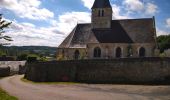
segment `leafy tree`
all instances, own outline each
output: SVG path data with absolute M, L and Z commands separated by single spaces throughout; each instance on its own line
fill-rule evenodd
M 3 33 L 5 33 L 4 29 L 9 27 L 9 25 L 13 22 L 7 22 L 6 20 L 2 19 L 2 14 L 0 14 L 0 39 L 4 39 L 8 41 L 12 41 L 12 38 L 6 35 L 3 35 Z M 3 45 L 2 43 L 1 45 Z
M 165 51 L 163 50 L 170 49 L 170 35 L 162 35 L 158 37 L 157 36 L 157 41 L 159 46 L 160 52 L 163 53 Z
M 26 54 L 22 54 L 18 56 L 17 59 L 18 60 L 22 61 L 23 60 L 27 60 L 28 55 Z

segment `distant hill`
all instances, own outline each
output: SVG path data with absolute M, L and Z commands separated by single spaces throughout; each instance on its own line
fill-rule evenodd
M 8 55 L 11 56 L 15 56 L 25 53 L 36 54 L 40 54 L 44 56 L 54 56 L 56 53 L 56 48 L 58 47 L 54 47 L 42 46 L 4 46 L 0 48 L 4 52 Z

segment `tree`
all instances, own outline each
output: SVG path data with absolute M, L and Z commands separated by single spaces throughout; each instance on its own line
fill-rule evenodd
M 18 56 L 17 59 L 17 60 L 22 61 L 23 60 L 27 60 L 28 54 L 22 54 Z
M 159 48 L 162 54 L 164 51 L 164 50 L 169 49 L 170 49 L 170 35 L 162 35 L 158 37 L 157 36 L 157 40 L 159 47 Z
M 9 27 L 9 24 L 10 26 L 12 22 L 7 22 L 6 20 L 2 19 L 2 14 L 0 14 L 0 39 L 4 39 L 8 41 L 13 41 L 12 38 L 6 35 L 3 35 L 4 32 L 5 34 L 5 30 L 4 29 Z M 0 44 L 3 45 L 5 44 Z

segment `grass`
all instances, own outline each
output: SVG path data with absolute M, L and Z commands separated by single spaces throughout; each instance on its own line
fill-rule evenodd
M 35 82 L 28 80 L 24 78 L 21 78 L 21 81 L 28 83 L 35 84 L 58 84 L 71 85 L 79 84 L 81 83 L 71 82 Z
M 12 96 L 11 96 L 6 92 L 0 88 L 0 100 L 18 100 L 16 97 Z

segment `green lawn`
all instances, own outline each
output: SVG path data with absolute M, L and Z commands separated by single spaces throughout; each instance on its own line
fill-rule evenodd
M 0 88 L 0 100 L 19 100 L 15 97 L 11 96 L 3 90 Z

